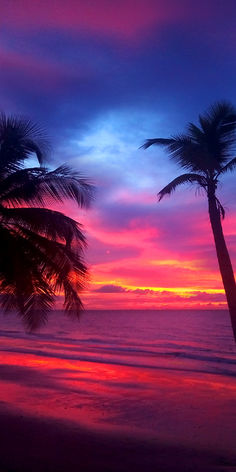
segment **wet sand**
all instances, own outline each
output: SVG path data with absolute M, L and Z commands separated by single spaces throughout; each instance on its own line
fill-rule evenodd
M 225 313 L 207 312 L 197 313 L 164 311 L 160 313 L 133 312 L 115 313 L 106 312 L 88 313 L 78 330 L 58 313 L 44 330 L 31 337 L 16 325 L 16 320 L 3 319 L 0 334 L 1 339 L 0 354 L 0 472 L 200 472 L 236 472 L 236 353 L 229 326 L 225 322 Z
M 8 413 L 2 409 L 0 415 L 1 419 L 0 438 L 0 472 L 80 472 L 139 472 L 143 471 L 154 472 L 232 472 L 236 469 L 236 456 L 226 456 L 213 451 L 190 447 L 184 444 L 172 444 L 152 439 L 137 437 L 130 435 L 99 432 L 82 428 L 74 424 L 53 419 L 35 418 L 12 412 Z

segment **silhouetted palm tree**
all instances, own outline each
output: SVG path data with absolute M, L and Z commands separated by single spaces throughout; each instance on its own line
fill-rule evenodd
M 210 108 L 208 112 L 199 116 L 199 126 L 189 123 L 185 134 L 181 134 L 168 139 L 159 138 L 146 140 L 143 146 L 144 150 L 152 145 L 164 146 L 172 159 L 189 172 L 177 177 L 159 192 L 159 201 L 166 195 L 170 194 L 181 184 L 189 183 L 196 184 L 204 189 L 208 199 L 209 216 L 213 233 L 220 270 L 228 304 L 234 336 L 236 341 L 236 287 L 233 269 L 225 241 L 222 228 L 221 220 L 225 215 L 224 209 L 216 195 L 216 191 L 219 181 L 219 177 L 227 172 L 234 170 L 236 166 L 236 158 L 232 158 L 233 147 L 236 143 L 236 110 L 229 102 L 219 102 Z
M 27 329 L 32 330 L 46 322 L 48 311 L 52 308 L 56 293 L 64 293 L 65 298 L 64 305 L 65 311 L 78 317 L 82 304 L 78 293 L 82 289 L 86 280 L 87 270 L 82 258 L 82 251 L 85 245 L 85 239 L 80 226 L 77 222 L 58 211 L 54 211 L 44 207 L 56 201 L 62 202 L 66 198 L 70 198 L 82 207 L 89 203 L 92 193 L 92 187 L 85 179 L 65 165 L 59 167 L 52 171 L 42 166 L 47 150 L 47 144 L 40 129 L 29 121 L 16 117 L 6 117 L 3 113 L 0 117 L 0 290 L 1 294 L 0 303 L 5 311 L 16 309 L 21 317 Z M 35 154 L 41 167 L 25 168 L 25 161 Z

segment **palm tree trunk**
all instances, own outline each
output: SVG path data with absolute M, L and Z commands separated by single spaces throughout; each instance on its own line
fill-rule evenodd
M 209 215 L 214 238 L 217 256 L 220 270 L 225 291 L 229 310 L 234 337 L 236 342 L 236 286 L 233 269 L 225 241 L 223 232 L 222 228 L 220 212 L 217 206 L 214 189 L 213 191 L 208 191 L 208 195 Z

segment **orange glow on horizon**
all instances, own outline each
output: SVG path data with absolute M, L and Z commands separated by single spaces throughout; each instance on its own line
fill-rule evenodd
M 151 198 L 145 197 L 142 202 L 137 202 L 141 209 L 141 216 L 137 207 L 134 213 L 130 213 L 130 207 L 136 203 L 137 197 L 136 192 L 120 190 L 113 198 L 119 202 L 120 207 L 117 216 L 109 213 L 107 217 L 100 207 L 93 208 L 79 218 L 86 229 L 88 241 L 88 250 L 86 256 L 89 265 L 90 279 L 87 290 L 80 295 L 87 309 L 193 309 L 227 309 L 227 305 L 215 250 L 213 238 L 206 208 L 201 206 L 201 200 L 195 201 L 195 197 L 191 193 L 187 203 L 180 200 L 181 207 L 178 207 L 178 198 L 173 207 L 169 207 L 167 202 L 167 214 L 163 213 L 158 214 L 159 208 L 163 211 L 161 205 L 151 210 L 155 206 Z M 232 213 L 223 223 L 225 237 L 234 266 L 235 217 Z M 70 216 L 76 218 L 74 206 L 68 206 Z M 182 221 L 187 220 L 184 230 Z M 189 201 L 192 205 L 189 213 Z

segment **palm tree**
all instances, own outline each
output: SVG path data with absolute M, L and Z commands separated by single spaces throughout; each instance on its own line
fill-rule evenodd
M 88 205 L 92 195 L 92 185 L 84 178 L 65 165 L 63 165 L 52 171 L 43 166 L 48 149 L 44 134 L 37 126 L 30 121 L 17 117 L 7 117 L 4 113 L 0 117 L 0 293 L 0 304 L 5 311 L 16 309 L 27 329 L 34 330 L 47 321 L 47 315 L 52 307 L 57 293 L 64 293 L 64 308 L 67 313 L 77 317 L 83 305 L 78 294 L 84 286 L 87 278 L 87 268 L 83 261 L 83 249 L 86 243 L 81 225 L 61 212 L 46 208 L 56 201 L 62 202 L 67 198 L 74 200 L 81 208 Z M 35 155 L 40 165 L 29 169 L 25 167 L 25 161 Z
M 142 147 L 145 149 L 153 145 L 157 145 L 165 147 L 171 158 L 181 166 L 187 172 L 177 177 L 166 186 L 158 193 L 159 201 L 166 195 L 171 194 L 180 185 L 187 183 L 196 184 L 202 188 L 206 194 L 208 201 L 208 206 L 209 216 L 214 238 L 217 256 L 220 270 L 228 304 L 235 341 L 236 339 L 236 287 L 233 269 L 225 241 L 222 228 L 221 220 L 225 215 L 225 211 L 216 195 L 216 191 L 218 186 L 220 176 L 230 171 L 233 171 L 236 166 L 236 158 L 232 158 L 232 154 L 236 141 L 236 110 L 229 102 L 219 102 L 214 105 L 203 115 L 199 115 L 199 126 L 189 122 L 186 134 L 180 134 L 167 139 L 159 138 L 146 140 Z

